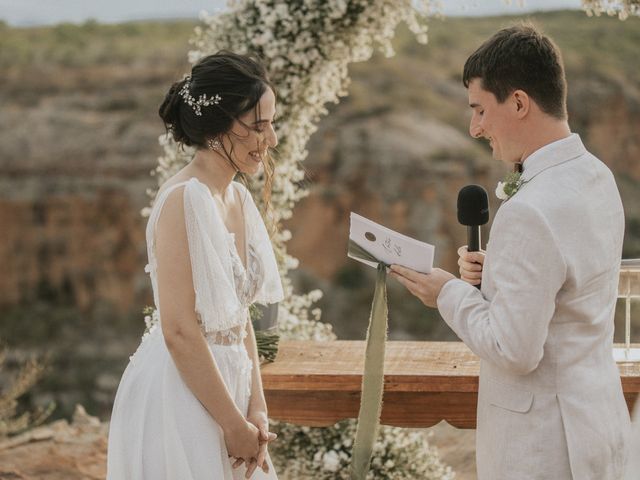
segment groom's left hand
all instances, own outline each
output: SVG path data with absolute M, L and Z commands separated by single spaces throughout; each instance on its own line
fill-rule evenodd
M 423 274 L 399 265 L 392 265 L 390 275 L 397 280 L 403 285 L 415 296 L 423 302 L 426 306 L 436 308 L 437 306 L 437 299 L 444 284 L 457 277 L 448 272 L 438 268 L 433 268 L 430 274 Z

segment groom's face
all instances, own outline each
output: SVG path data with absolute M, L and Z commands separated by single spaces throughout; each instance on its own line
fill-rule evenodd
M 469 105 L 472 110 L 472 116 L 469 131 L 470 135 L 475 138 L 484 138 L 488 140 L 492 149 L 494 158 L 508 163 L 520 162 L 521 154 L 517 147 L 515 131 L 518 123 L 514 115 L 513 109 L 509 97 L 504 103 L 499 103 L 494 94 L 482 88 L 482 81 L 478 77 L 469 82 L 468 92 L 469 100 Z

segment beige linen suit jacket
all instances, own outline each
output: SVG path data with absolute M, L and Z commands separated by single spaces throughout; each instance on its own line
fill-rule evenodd
M 629 444 L 628 458 L 624 480 L 638 480 L 640 477 L 640 395 L 636 400 L 633 417 L 631 438 Z
M 624 212 L 617 187 L 610 169 L 585 149 L 578 135 L 573 135 L 543 147 L 525 159 L 522 177 L 526 182 L 515 195 L 501 205 L 494 218 L 484 264 L 481 291 L 458 279 L 446 282 L 437 300 L 439 311 L 447 323 L 481 360 L 477 421 L 476 453 L 479 480 L 618 480 L 623 474 L 630 420 L 622 391 L 619 372 L 612 356 L 613 322 L 624 229 Z

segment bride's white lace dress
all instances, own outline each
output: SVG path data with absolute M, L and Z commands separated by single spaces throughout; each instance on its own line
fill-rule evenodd
M 208 187 L 194 177 L 189 180 L 171 185 L 159 193 L 151 211 L 146 232 L 149 263 L 145 269 L 151 276 L 155 305 L 159 309 L 155 251 L 155 227 L 164 202 L 172 190 L 183 186 L 184 209 L 196 298 L 196 315 L 211 352 L 230 394 L 241 411 L 246 415 L 250 398 L 252 364 L 243 342 L 249 306 L 253 302 L 272 303 L 282 300 L 282 288 L 272 248 L 264 225 L 251 196 L 242 185 L 233 181 L 230 187 L 239 190 L 245 219 L 246 271 L 238 255 L 233 236 L 226 230 Z M 183 381 L 164 342 L 161 326 L 157 325 L 144 337 L 123 374 L 116 395 L 109 428 L 107 480 L 227 480 L 244 478 L 246 466 L 233 469 L 225 447 L 222 430 Z M 252 479 L 278 479 L 269 459 L 270 474 L 257 469 Z M 161 324 L 163 313 L 158 310 Z

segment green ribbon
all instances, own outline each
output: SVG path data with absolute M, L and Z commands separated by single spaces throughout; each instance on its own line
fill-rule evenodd
M 384 374 L 384 362 L 387 333 L 388 311 L 387 305 L 386 278 L 388 264 L 380 261 L 352 240 L 350 240 L 348 250 L 350 256 L 378 264 L 377 269 L 377 277 L 367 333 L 365 360 L 361 391 L 361 400 L 354 446 L 352 455 L 351 474 L 352 480 L 365 480 L 368 472 L 374 445 L 379 427 L 382 405 Z

